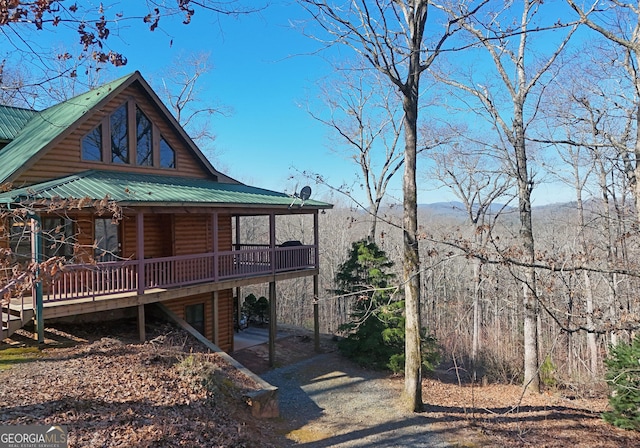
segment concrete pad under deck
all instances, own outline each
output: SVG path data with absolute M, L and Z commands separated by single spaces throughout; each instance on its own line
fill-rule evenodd
M 268 343 L 269 337 L 269 329 L 267 326 L 263 327 L 253 327 L 251 326 L 234 334 L 234 351 L 238 351 L 246 348 Z M 289 335 L 283 332 L 276 332 L 276 339 L 280 339 Z

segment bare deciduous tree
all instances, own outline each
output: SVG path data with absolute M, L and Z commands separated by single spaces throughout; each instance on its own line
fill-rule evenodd
M 543 76 L 547 74 L 577 28 L 574 24 L 549 55 L 527 64 L 529 58 L 534 59 L 530 39 L 532 32 L 539 32 L 540 24 L 535 22 L 542 7 L 538 1 L 526 0 L 522 3 L 522 11 L 519 18 L 512 10 L 499 8 L 481 17 L 475 16 L 475 20 L 462 21 L 461 25 L 481 48 L 485 49 L 489 60 L 494 65 L 496 82 L 484 85 L 471 78 L 467 82 L 444 75 L 437 75 L 441 81 L 470 95 L 480 102 L 484 110 L 483 114 L 510 147 L 509 156 L 512 174 L 515 178 L 519 204 L 520 228 L 519 232 L 524 266 L 521 270 L 522 280 L 522 301 L 524 309 L 524 385 L 537 393 L 540 389 L 538 340 L 537 327 L 539 309 L 537 301 L 536 273 L 533 266 L 536 258 L 533 232 L 531 195 L 535 182 L 529 164 L 530 157 L 527 145 L 527 131 L 536 111 L 527 113 L 527 107 L 540 84 Z M 500 103 L 503 96 L 507 98 L 506 104 Z
M 403 278 L 405 289 L 405 314 L 406 320 L 405 343 L 405 376 L 404 403 L 407 408 L 416 411 L 422 410 L 420 332 L 421 328 L 420 307 L 420 264 L 418 246 L 416 166 L 418 142 L 418 123 L 421 75 L 431 66 L 449 37 L 457 31 L 460 17 L 467 17 L 487 2 L 482 0 L 467 11 L 467 4 L 461 4 L 459 13 L 442 24 L 435 22 L 427 33 L 427 19 L 431 11 L 438 12 L 429 0 L 380 0 L 373 2 L 362 0 L 354 0 L 346 4 L 337 5 L 330 1 L 312 0 L 297 0 L 306 8 L 328 38 L 323 40 L 328 45 L 339 44 L 348 46 L 363 57 L 375 69 L 387 77 L 391 85 L 396 87 L 401 94 L 404 119 L 403 231 L 404 237 Z
M 357 164 L 360 170 L 361 182 L 359 186 L 365 193 L 370 221 L 368 239 L 371 243 L 376 241 L 376 230 L 381 205 L 386 193 L 389 183 L 403 165 L 403 153 L 400 147 L 402 131 L 401 101 L 397 91 L 389 88 L 381 74 L 365 66 L 348 70 L 339 70 L 339 81 L 332 80 L 320 87 L 320 96 L 328 109 L 328 113 L 309 111 L 311 116 L 328 127 L 333 133 L 338 146 L 331 148 L 336 152 L 344 152 L 346 156 Z M 351 196 L 351 191 L 339 188 L 344 193 Z
M 431 156 L 436 164 L 432 174 L 442 183 L 447 186 L 462 203 L 470 230 L 470 252 L 485 253 L 489 234 L 495 220 L 512 198 L 508 194 L 512 186 L 512 179 L 508 178 L 507 171 L 501 165 L 501 160 L 497 159 L 483 147 L 476 149 L 473 143 L 465 142 L 446 147 Z M 482 271 L 483 263 L 480 257 L 472 257 L 472 288 L 473 323 L 471 359 L 475 366 L 480 348 L 481 306 L 483 275 Z M 501 204 L 497 203 L 501 198 L 505 202 Z
M 620 50 L 622 54 L 613 53 L 612 64 L 620 64 L 626 71 L 633 87 L 632 97 L 629 119 L 633 121 L 628 135 L 631 144 L 627 146 L 627 141 L 612 141 L 620 151 L 620 155 L 625 163 L 626 172 L 633 188 L 637 215 L 640 220 L 640 114 L 638 110 L 640 106 L 640 75 L 637 70 L 640 62 L 640 43 L 637 36 L 640 31 L 640 9 L 637 3 L 620 1 L 602 2 L 595 1 L 590 6 L 584 7 L 573 0 L 566 1 L 579 16 L 584 23 L 605 38 L 615 47 Z
M 200 96 L 201 90 L 201 80 L 211 69 L 208 59 L 209 54 L 193 54 L 195 55 L 180 56 L 161 76 L 160 86 L 157 90 L 162 98 L 166 101 L 175 118 L 204 152 L 211 158 L 215 154 L 213 146 L 215 135 L 212 130 L 211 121 L 212 116 L 228 114 L 228 107 L 204 103 Z

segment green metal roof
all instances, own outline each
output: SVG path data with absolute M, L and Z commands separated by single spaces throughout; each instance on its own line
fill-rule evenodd
M 220 183 L 212 180 L 156 175 L 91 170 L 62 178 L 5 192 L 0 194 L 0 203 L 7 204 L 59 198 L 67 198 L 100 200 L 106 197 L 122 205 L 205 206 L 248 206 L 281 207 L 300 207 L 301 201 L 286 194 L 241 184 Z M 304 204 L 305 208 L 323 209 L 333 207 L 330 204 L 308 199 Z
M 63 133 L 75 122 L 100 102 L 111 92 L 131 78 L 131 74 L 80 95 L 39 112 L 31 111 L 32 115 L 29 121 L 25 121 L 25 117 L 18 112 L 14 111 L 13 120 L 7 118 L 6 133 L 14 137 L 12 141 L 0 151 L 0 183 L 6 182 L 33 157 L 55 139 Z M 22 120 L 16 118 L 21 116 Z
M 10 141 L 14 139 L 25 126 L 38 112 L 33 110 L 8 106 L 0 105 L 0 141 Z

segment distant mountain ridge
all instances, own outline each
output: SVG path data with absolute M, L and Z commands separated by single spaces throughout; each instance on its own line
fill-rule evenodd
M 457 215 L 461 214 L 466 216 L 467 211 L 465 205 L 459 201 L 448 201 L 446 202 L 439 202 L 424 204 L 418 204 L 418 211 L 424 211 L 439 215 Z M 511 211 L 516 208 L 512 206 L 505 206 L 505 204 L 496 203 L 491 205 L 489 211 L 490 214 L 496 213 L 502 211 Z

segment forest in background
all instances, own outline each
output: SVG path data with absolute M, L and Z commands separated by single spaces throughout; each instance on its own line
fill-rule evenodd
M 329 127 L 328 147 L 355 163 L 353 184 L 331 187 L 347 196 L 364 191 L 366 198 L 359 203 L 369 214 L 335 208 L 320 220 L 332 233 L 321 237 L 322 291 L 326 331 L 333 331 L 350 307 L 346 300 L 328 295 L 335 270 L 351 241 L 365 237 L 378 243 L 402 271 L 407 303 L 421 307 L 423 325 L 435 334 L 451 360 L 482 366 L 482 375 L 509 380 L 522 377 L 537 390 L 538 374 L 554 376 L 548 381 L 579 382 L 599 379 L 608 344 L 628 339 L 639 323 L 634 300 L 638 270 L 634 262 L 640 197 L 640 162 L 638 47 L 638 5 L 615 1 L 577 2 L 545 2 L 534 0 L 500 3 L 481 0 L 469 2 L 375 1 L 355 0 L 335 9 L 330 1 L 298 0 L 310 16 L 302 33 L 329 47 L 341 45 L 354 51 L 335 63 L 335 73 L 317 93 L 325 105 L 314 102 L 307 107 L 313 118 Z M 83 57 L 89 58 L 87 76 L 103 64 L 123 65 L 126 61 L 119 52 L 100 50 L 112 24 L 119 23 L 122 13 L 111 21 L 99 8 L 85 19 L 84 10 L 57 8 L 61 2 L 43 2 L 31 8 L 15 1 L 5 8 L 10 13 L 0 25 L 8 27 L 57 26 L 62 17 L 78 27 Z M 448 216 L 422 212 L 418 230 L 414 229 L 416 155 L 421 184 L 451 190 L 461 202 L 464 215 Z M 16 104 L 48 83 L 24 82 L 20 71 L 2 63 L 3 103 Z M 572 192 L 576 207 L 532 210 L 532 201 L 544 183 Z M 403 169 L 404 216 L 384 206 L 399 199 L 387 195 L 390 179 L 399 177 Z M 289 300 L 310 300 L 303 280 L 280 288 L 280 308 Z M 290 307 L 291 321 L 306 322 L 307 306 Z M 143 17 L 153 31 L 165 10 Z M 181 124 L 189 120 L 168 94 L 173 111 Z M 179 2 L 179 11 L 189 23 L 193 14 L 187 2 Z M 302 173 L 326 185 L 328 173 Z M 218 15 L 231 12 L 215 8 L 219 2 L 203 2 Z M 307 223 L 298 222 L 304 239 L 310 237 Z M 70 53 L 53 55 L 64 61 L 76 60 Z M 74 80 L 82 70 L 61 70 Z M 279 241 L 291 239 L 279 228 Z M 419 278 L 420 295 L 413 287 Z
M 537 248 L 538 297 L 540 308 L 538 323 L 541 380 L 548 387 L 564 387 L 581 391 L 604 390 L 604 360 L 611 344 L 630 341 L 640 319 L 637 296 L 639 243 L 632 204 L 620 204 L 616 207 L 598 200 L 588 200 L 580 208 L 576 202 L 535 207 L 533 211 Z M 516 208 L 497 206 L 487 213 L 483 228 L 472 225 L 462 203 L 451 202 L 420 206 L 419 217 L 421 235 L 422 297 L 422 325 L 436 338 L 446 364 L 456 365 L 467 379 L 505 383 L 521 383 L 523 374 L 522 280 L 518 274 L 518 217 Z M 319 287 L 320 332 L 339 335 L 338 326 L 348 321 L 355 298 L 334 295 L 336 270 L 345 261 L 352 242 L 366 238 L 372 218 L 367 212 L 341 207 L 320 214 L 320 270 Z M 313 285 L 311 277 L 277 283 L 277 323 L 312 329 L 313 325 Z M 377 243 L 395 264 L 394 269 L 400 279 L 402 248 L 401 218 L 398 209 L 386 208 L 378 224 Z M 278 223 L 278 242 L 303 237 L 305 244 L 312 244 L 312 223 L 308 216 L 281 217 L 288 224 Z M 269 236 L 260 234 L 259 218 L 243 218 L 242 232 L 256 241 Z M 242 288 L 240 299 L 251 293 L 257 296 L 268 296 L 266 289 Z

